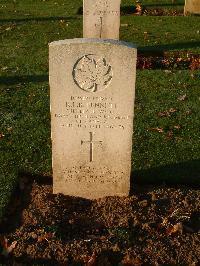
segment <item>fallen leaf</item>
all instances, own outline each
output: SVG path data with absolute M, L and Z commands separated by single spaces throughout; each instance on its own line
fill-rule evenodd
M 4 134 L 0 132 L 0 139 L 2 139 L 5 135 Z
M 171 109 L 161 112 L 160 111 L 157 115 L 160 117 L 170 117 L 171 115 L 172 114 L 178 111 L 176 110 L 178 109 L 173 108 L 169 108 Z
M 54 233 L 48 232 L 50 233 L 46 233 L 43 235 L 39 236 L 37 242 L 39 242 L 39 243 L 44 241 L 45 239 L 47 242 L 54 237 Z
M 173 131 L 171 130 L 167 132 L 166 137 L 169 141 L 170 138 L 171 140 L 173 136 Z
M 168 225 L 169 223 L 168 218 L 166 216 L 162 221 L 161 225 L 164 226 Z
M 174 225 L 169 227 L 166 231 L 166 234 L 169 235 L 176 234 L 174 233 L 180 232 L 182 235 L 183 227 L 182 223 L 178 223 Z
M 187 95 L 185 94 L 178 97 L 179 102 L 180 101 L 183 101 L 187 99 Z
M 143 201 L 138 202 L 138 205 L 141 207 L 146 207 L 148 205 L 148 201 L 147 200 L 143 200 Z
M 115 244 L 112 248 L 113 251 L 116 252 L 120 252 L 120 247 L 117 245 L 119 244 Z
M 174 113 L 178 111 L 174 108 L 170 108 L 169 111 L 170 113 Z
M 152 201 L 156 201 L 157 199 L 157 197 L 155 193 L 153 191 L 151 194 L 151 199 Z
M 1 254 L 6 257 L 8 257 L 8 256 L 13 250 L 16 246 L 17 245 L 17 241 L 13 241 L 10 246 L 9 244 L 8 246 L 8 241 L 4 236 L 3 239 L 0 240 L 0 243 L 3 249 L 2 250 Z
M 165 112 L 159 112 L 157 115 L 160 117 L 169 117 L 170 115 L 171 114 L 167 111 L 163 111 Z
M 174 129 L 179 129 L 177 130 L 181 129 L 181 126 L 180 125 L 176 125 L 175 124 Z
M 142 229 L 147 231 L 151 231 L 151 229 L 148 223 L 144 223 L 143 225 L 142 223 Z
M 191 115 L 192 113 L 191 109 L 190 111 L 189 109 L 187 112 L 186 110 L 186 115 Z
M 164 70 L 164 72 L 168 74 L 173 72 L 170 70 Z
M 92 256 L 90 257 L 86 265 L 89 266 L 95 266 L 97 258 L 96 252 L 93 252 Z
M 134 14 L 140 15 L 142 11 L 142 8 L 140 4 L 137 4 L 136 7 L 136 13 Z
M 13 128 L 12 127 L 8 127 L 7 130 L 8 132 L 9 130 L 9 132 L 13 130 Z
M 155 127 L 157 128 L 152 128 L 148 129 L 151 131 L 155 131 L 161 133 L 165 132 L 164 131 L 163 128 Z

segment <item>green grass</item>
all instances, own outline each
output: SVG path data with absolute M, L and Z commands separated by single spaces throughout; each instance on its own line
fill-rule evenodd
M 27 0 L 29 1 L 21 0 L 1 0 L 0 7 L 0 16 L 4 18 L 10 19 L 22 17 L 28 18 L 32 16 L 35 17 L 43 17 L 66 16 L 73 16 L 77 15 L 78 10 L 82 7 L 84 1 L 78 0 L 65 0 L 67 1 L 59 0 L 54 1 L 52 0 Z M 181 7 L 183 9 L 184 4 L 184 0 L 177 0 L 173 5 L 171 0 L 142 0 L 142 5 L 150 8 L 154 7 L 171 8 L 177 8 Z M 121 6 L 130 6 L 134 5 L 136 1 L 132 0 L 122 0 Z
M 34 0 L 8 1 L 2 0 L 0 6 L 0 46 L 1 50 L 0 57 L 0 184 L 0 218 L 21 173 L 25 172 L 35 175 L 51 175 L 51 152 L 50 129 L 49 93 L 48 80 L 48 43 L 60 39 L 82 37 L 82 16 L 76 14 L 82 5 L 82 1 L 55 1 L 49 0 L 44 1 Z M 158 180 L 173 180 L 177 182 L 187 179 L 184 169 L 190 169 L 191 179 L 198 183 L 197 175 L 199 168 L 197 164 L 200 157 L 199 140 L 200 117 L 199 84 L 200 73 L 196 70 L 193 74 L 189 71 L 176 71 L 168 73 L 160 70 L 137 71 L 135 118 L 134 125 L 133 175 L 139 179 Z M 120 39 L 136 43 L 140 49 L 160 49 L 166 51 L 180 50 L 198 53 L 200 49 L 198 45 L 200 39 L 199 28 L 200 17 L 148 17 L 124 16 L 120 19 L 122 24 L 128 24 L 128 27 L 121 27 L 120 34 Z M 173 107 L 178 110 L 170 117 L 158 117 L 158 113 L 168 110 Z M 144 4 L 170 4 L 172 1 L 151 1 L 145 0 Z M 178 96 L 187 94 L 186 101 L 177 101 Z M 164 132 L 160 133 L 151 130 L 157 127 L 162 128 Z M 133 1 L 122 1 L 122 5 L 128 5 Z M 172 131 L 174 136 L 166 137 Z M 174 129 L 178 124 L 181 129 Z M 176 3 L 182 4 L 183 0 Z
M 133 42 L 137 44 L 140 49 L 158 49 L 166 51 L 183 50 L 187 51 L 200 52 L 200 34 L 199 30 L 200 26 L 200 17 L 168 17 L 164 16 L 162 17 L 150 16 L 145 18 L 141 16 L 135 17 L 128 16 L 130 17 L 122 17 L 121 23 L 126 23 L 130 26 L 121 29 L 121 34 L 120 38 L 126 41 Z
M 153 181 L 164 180 L 172 183 L 189 182 L 199 183 L 200 157 L 200 108 L 199 85 L 200 71 L 196 71 L 194 74 L 187 70 L 167 72 L 159 70 L 153 71 L 144 70 L 146 71 L 138 71 L 137 75 L 136 92 L 135 121 L 134 122 L 135 128 L 133 156 L 133 170 L 136 171 L 136 177 L 144 179 L 147 177 Z M 163 113 L 170 110 L 173 110 L 170 116 L 162 116 L 158 113 Z M 184 95 L 188 96 L 182 102 L 179 97 Z M 157 132 L 156 128 L 160 129 L 164 132 Z M 145 171 L 148 169 L 155 169 L 152 171 Z M 169 165 L 168 169 L 164 166 Z
M 43 74 L 48 72 L 48 43 L 55 40 L 69 38 L 82 37 L 82 21 L 79 17 L 76 19 L 69 20 L 35 21 L 30 21 L 21 23 L 8 23 L 0 25 L 1 37 L 1 49 L 0 60 L 3 66 L 0 70 L 0 74 L 3 76 L 10 76 L 38 74 Z M 139 49 L 159 49 L 167 51 L 182 50 L 196 52 L 200 52 L 200 35 L 198 33 L 200 18 L 196 17 L 163 17 L 159 18 L 155 17 L 132 17 L 122 17 L 122 23 L 129 23 L 130 26 L 121 28 L 120 37 L 123 40 L 135 43 L 139 46 Z M 144 32 L 147 32 L 147 39 L 146 36 Z M 171 26 L 173 21 L 173 27 Z

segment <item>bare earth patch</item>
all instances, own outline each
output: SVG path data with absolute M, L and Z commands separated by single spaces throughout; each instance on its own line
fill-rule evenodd
M 134 265 L 199 265 L 200 261 L 200 190 L 196 188 L 181 187 L 177 188 L 148 186 L 135 188 L 132 197 L 108 197 L 93 201 L 61 195 L 53 195 L 51 179 L 44 182 L 35 181 L 31 183 L 28 179 L 24 178 L 9 207 L 8 212 L 0 228 L 1 250 L 0 260 L 7 265 L 41 265 L 119 265 L 123 266 Z

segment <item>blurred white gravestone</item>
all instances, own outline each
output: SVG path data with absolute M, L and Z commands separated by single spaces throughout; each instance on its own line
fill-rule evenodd
M 86 38 L 91 38 L 112 39 L 119 39 L 120 17 L 120 6 L 121 0 L 84 0 L 83 7 L 83 37 Z
M 200 0 L 185 0 L 185 4 L 184 13 L 185 15 L 192 14 L 200 14 Z
M 51 115 L 52 138 L 53 168 L 53 189 L 54 193 L 62 193 L 68 195 L 93 199 L 108 196 L 125 196 L 129 195 L 130 181 L 134 105 L 135 91 L 136 63 L 136 48 L 127 43 L 116 41 L 104 41 L 97 39 L 75 39 L 54 42 L 50 44 L 50 81 Z

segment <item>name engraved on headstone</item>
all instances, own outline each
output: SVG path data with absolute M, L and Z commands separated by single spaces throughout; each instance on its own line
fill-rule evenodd
M 116 102 L 114 102 L 112 97 L 108 98 L 91 96 L 71 96 L 65 104 L 65 113 L 59 114 L 61 113 L 56 113 L 55 116 L 58 119 L 62 119 L 61 127 L 64 127 L 92 129 L 92 128 L 101 129 L 99 128 L 112 129 L 119 129 L 124 130 L 127 126 L 127 121 L 130 120 L 129 123 L 132 123 L 132 117 L 129 115 L 121 115 Z M 70 123 L 67 122 L 70 121 Z

